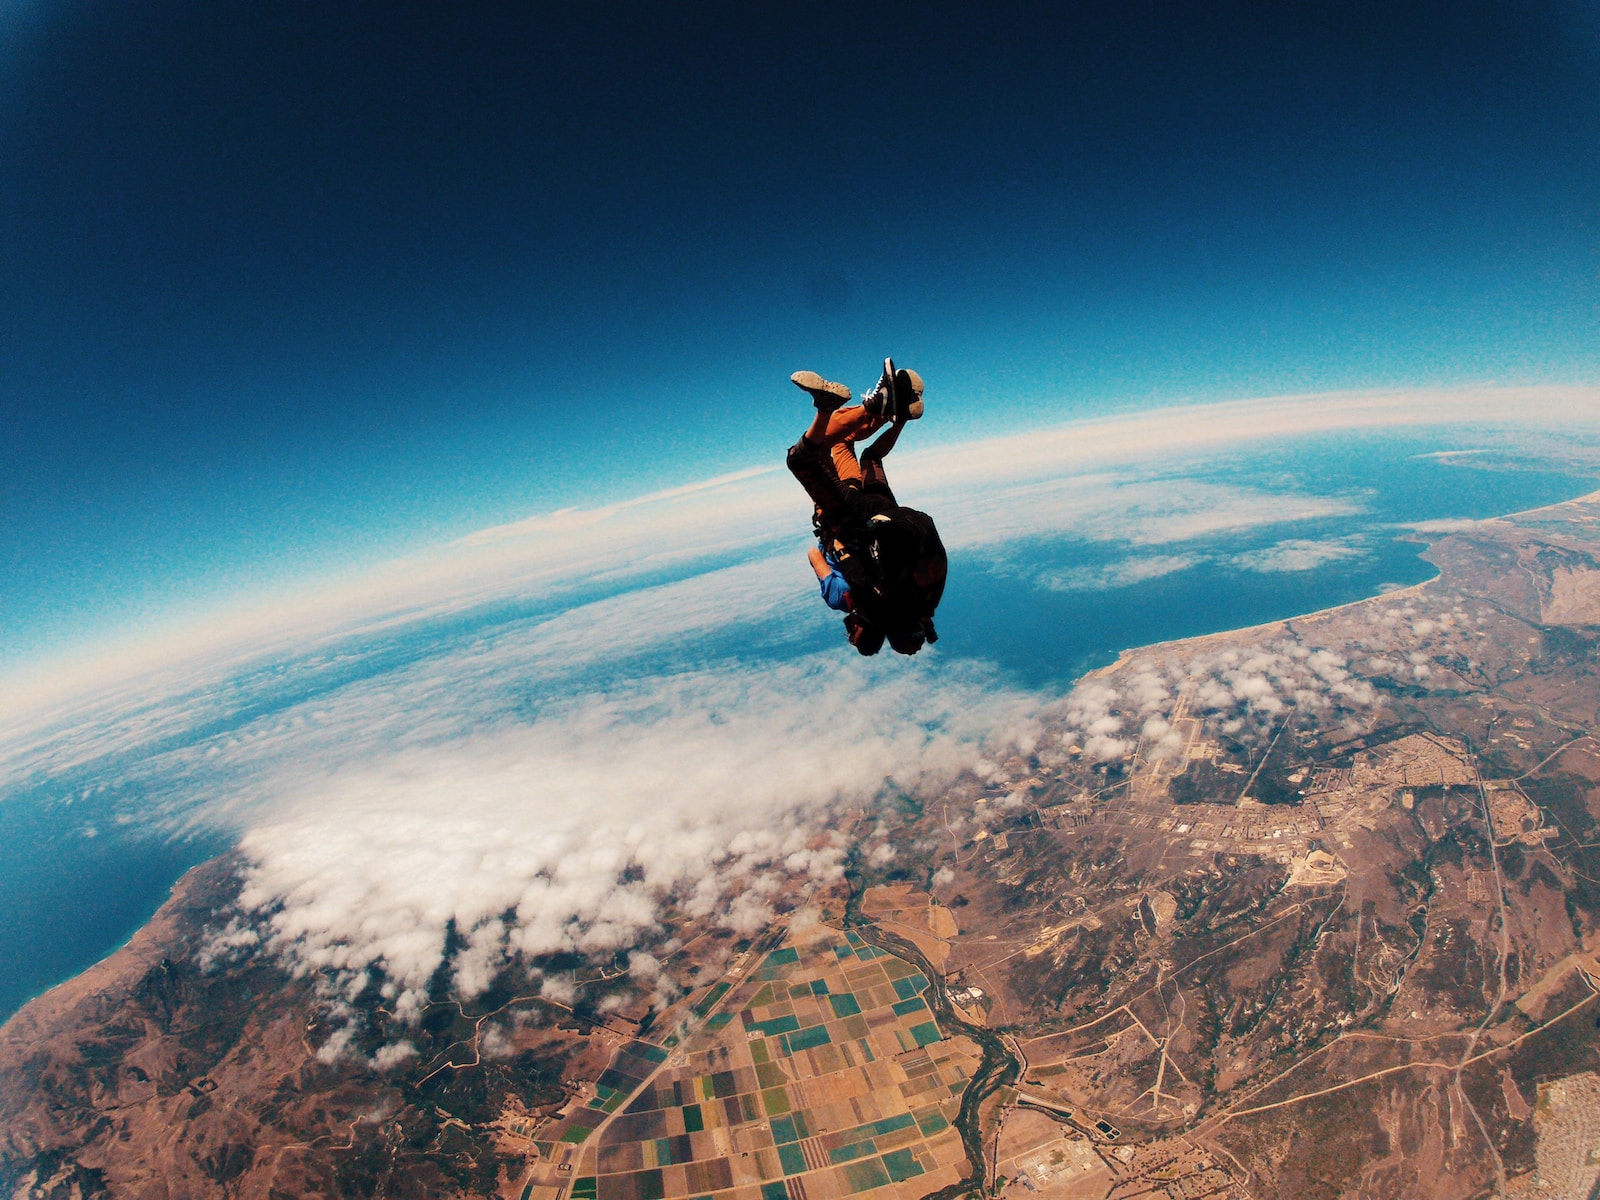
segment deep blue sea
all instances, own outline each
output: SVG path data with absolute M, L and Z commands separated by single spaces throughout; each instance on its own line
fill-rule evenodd
M 939 616 L 942 652 L 988 658 L 1025 686 L 1063 688 L 1085 672 L 1111 662 L 1124 649 L 1272 621 L 1370 597 L 1389 585 L 1414 585 L 1437 574 L 1422 557 L 1427 538 L 1401 527 L 1421 522 L 1506 515 L 1570 499 L 1596 489 L 1594 477 L 1532 468 L 1481 468 L 1466 456 L 1443 462 L 1431 454 L 1454 447 L 1434 439 L 1403 439 L 1353 436 L 1217 459 L 1191 474 L 1197 480 L 1226 483 L 1255 482 L 1350 498 L 1364 508 L 1358 515 L 1256 528 L 1244 534 L 1136 548 L 1062 538 L 1028 547 L 1037 574 L 1059 569 L 1088 570 L 1142 557 L 1194 557 L 1195 566 L 1124 586 L 1057 592 L 985 563 L 955 560 Z M 1289 538 L 1311 541 L 1350 539 L 1360 552 L 1308 571 L 1267 572 L 1240 569 L 1231 560 Z
M 1232 455 L 1185 468 L 1180 474 L 1197 481 L 1293 490 L 1342 499 L 1361 510 L 1351 516 L 1254 527 L 1247 532 L 1186 543 L 1134 546 L 1060 538 L 1014 547 L 1005 564 L 975 555 L 956 555 L 938 622 L 942 635 L 937 655 L 988 659 L 1018 684 L 1056 693 L 1084 671 L 1110 661 L 1125 648 L 1279 619 L 1374 595 L 1386 585 L 1409 585 L 1432 576 L 1422 541 L 1405 539 L 1403 526 L 1421 521 L 1501 515 L 1560 501 L 1594 489 L 1592 478 L 1542 469 L 1489 469 L 1467 456 L 1447 463 L 1425 455 L 1465 445 L 1435 437 L 1401 438 L 1329 438 Z M 45 988 L 74 975 L 116 948 L 150 917 L 182 872 L 228 848 L 221 834 L 178 840 L 114 820 L 133 806 L 113 763 L 75 779 L 15 790 L 0 799 L 0 1020 Z M 1311 570 L 1266 572 L 1240 567 L 1240 559 L 1291 538 L 1310 543 L 1341 542 L 1353 552 Z M 1096 572 L 1156 557 L 1191 565 L 1124 585 L 1060 588 L 1037 580 L 1094 577 Z M 831 625 L 815 644 L 843 647 Z M 462 631 L 438 630 L 440 637 L 462 636 Z

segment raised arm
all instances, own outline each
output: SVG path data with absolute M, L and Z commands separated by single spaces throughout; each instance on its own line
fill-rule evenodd
M 901 417 L 897 419 L 861 453 L 862 460 L 880 460 L 892 450 L 905 424 L 905 418 Z

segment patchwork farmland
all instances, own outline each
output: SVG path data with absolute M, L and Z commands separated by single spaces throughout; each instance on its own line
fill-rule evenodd
M 662 1045 L 636 1040 L 619 1051 L 588 1103 L 538 1132 L 542 1164 L 524 1196 L 546 1200 L 831 1200 L 868 1193 L 896 1200 L 912 1200 L 961 1179 L 967 1166 L 961 1141 L 951 1123 L 979 1054 L 968 1039 L 945 1037 L 923 996 L 931 983 L 916 967 L 849 934 L 821 927 L 798 943 L 787 938 L 736 983 L 712 987 Z

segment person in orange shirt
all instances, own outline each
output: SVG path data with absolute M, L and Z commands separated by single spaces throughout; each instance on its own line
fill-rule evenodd
M 844 613 L 847 638 L 864 656 L 878 652 L 886 638 L 895 651 L 910 655 L 938 637 L 931 620 L 943 591 L 948 562 L 931 517 L 897 503 L 882 466 L 907 421 L 921 418 L 924 410 L 922 378 L 914 371 L 896 369 L 887 359 L 879 383 L 858 405 L 847 407 L 850 389 L 810 371 L 797 371 L 790 379 L 812 397 L 818 415 L 787 456 L 787 465 L 814 501 L 814 527 L 819 539 L 808 555 L 826 605 Z M 881 435 L 857 456 L 856 444 L 882 430 Z

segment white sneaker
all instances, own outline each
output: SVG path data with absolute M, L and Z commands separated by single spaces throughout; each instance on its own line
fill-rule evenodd
M 846 385 L 826 380 L 815 372 L 803 370 L 791 374 L 791 381 L 798 387 L 810 394 L 818 411 L 823 412 L 831 412 L 848 403 L 851 397 L 850 389 Z

